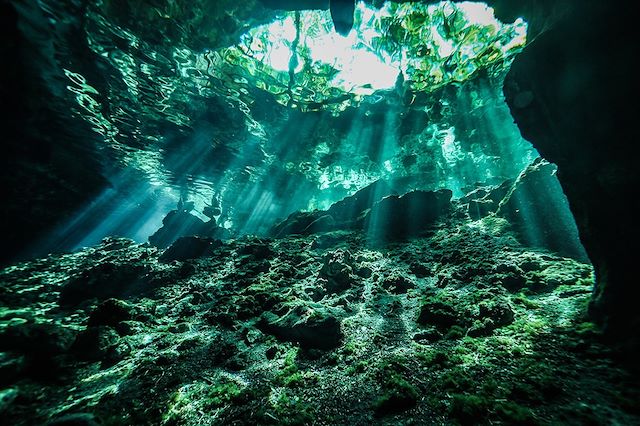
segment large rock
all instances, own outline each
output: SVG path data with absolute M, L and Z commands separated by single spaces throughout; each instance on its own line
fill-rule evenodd
M 386 197 L 374 205 L 364 219 L 363 226 L 372 240 L 392 240 L 405 238 L 418 235 L 433 225 L 436 220 L 450 211 L 452 192 L 446 188 L 438 191 L 413 191 L 401 196 L 394 195 Z
M 633 48 L 628 35 L 636 25 L 632 3 L 582 1 L 562 20 L 532 41 L 515 59 L 505 82 L 505 95 L 516 122 L 525 138 L 532 142 L 541 155 L 558 166 L 558 177 L 574 214 L 581 238 L 596 271 L 597 282 L 591 312 L 603 325 L 607 335 L 626 344 L 640 346 L 639 333 L 629 331 L 640 329 L 640 311 L 636 308 L 640 295 L 640 288 L 633 278 L 637 259 L 635 247 L 640 239 L 637 223 L 638 200 L 637 192 L 640 175 L 637 160 L 640 156 L 636 127 L 636 79 L 629 73 Z
M 87 300 L 96 298 L 100 300 L 115 297 L 124 297 L 143 293 L 148 290 L 150 280 L 148 274 L 151 270 L 148 266 L 124 263 L 104 262 L 83 271 L 76 276 L 69 279 L 61 289 L 59 302 L 62 307 L 73 307 Z
M 174 261 L 181 261 L 211 256 L 216 248 L 220 247 L 223 245 L 222 241 L 214 239 L 195 236 L 188 236 L 186 237 L 181 237 L 174 242 L 159 258 L 160 262 L 168 263 Z
M 519 176 L 511 189 L 500 203 L 497 212 L 499 216 L 505 217 L 516 231 L 522 243 L 527 246 L 545 248 L 564 256 L 588 263 L 589 259 L 580 241 L 577 228 L 566 198 L 556 176 L 556 167 L 545 160 L 537 159 Z
M 160 248 L 166 248 L 180 237 L 198 235 L 205 236 L 209 236 L 215 231 L 216 227 L 215 221 L 211 223 L 203 221 L 197 217 L 184 210 L 172 210 L 162 219 L 163 226 L 149 237 L 149 242 L 153 245 Z
M 451 207 L 451 191 L 445 189 L 437 191 L 412 191 L 400 196 L 384 181 L 379 180 L 355 193 L 355 194 L 335 203 L 327 211 L 302 212 L 294 213 L 273 228 L 271 234 L 276 237 L 294 234 L 306 235 L 315 233 L 342 230 L 364 230 L 373 241 L 385 241 L 405 238 L 419 234 L 433 224 L 437 218 L 447 213 Z
M 501 200 L 509 193 L 513 186 L 514 181 L 510 179 L 503 182 L 499 185 L 480 186 L 471 191 L 459 200 L 462 204 L 466 204 L 468 207 L 468 213 L 471 218 L 475 220 L 479 219 L 497 211 Z
M 297 343 L 304 349 L 322 349 L 326 350 L 335 348 L 339 346 L 342 339 L 342 333 L 340 329 L 340 322 L 337 317 L 323 308 L 319 308 L 306 311 L 301 308 L 295 309 L 291 311 L 281 318 L 270 312 L 266 312 L 258 325 L 263 331 L 273 335 L 281 340 Z
M 308 235 L 319 232 L 331 231 L 335 228 L 335 219 L 324 211 L 313 211 L 311 212 L 293 212 L 288 218 L 274 226 L 270 233 L 275 237 L 281 237 L 287 235 Z
M 334 218 L 337 224 L 340 224 L 340 229 L 347 229 L 360 227 L 363 212 L 372 207 L 375 203 L 388 196 L 397 194 L 396 192 L 389 184 L 382 180 L 378 180 L 356 192 L 355 194 L 331 205 L 327 212 L 330 215 Z
M 288 218 L 274 226 L 270 233 L 275 237 L 281 237 L 287 235 L 307 235 L 322 232 L 341 230 L 361 229 L 364 216 L 367 210 L 371 208 L 376 202 L 389 195 L 396 193 L 384 180 L 378 180 L 353 194 L 335 203 L 327 211 L 298 212 L 292 213 Z

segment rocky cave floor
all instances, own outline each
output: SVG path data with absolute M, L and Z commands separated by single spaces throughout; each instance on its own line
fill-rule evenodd
M 452 216 L 442 220 L 421 238 L 380 246 L 368 244 L 361 233 L 340 231 L 268 240 L 248 238 L 225 242 L 187 237 L 179 241 L 183 248 L 206 247 L 207 255 L 190 259 L 184 250 L 163 250 L 112 237 L 98 246 L 15 265 L 0 271 L 0 414 L 5 424 L 172 424 L 197 425 L 316 424 L 320 425 L 411 424 L 640 424 L 640 385 L 636 375 L 618 365 L 615 352 L 604 345 L 596 327 L 585 318 L 593 282 L 592 266 L 539 250 L 523 248 L 507 230 L 506 221 L 490 216 L 474 222 Z

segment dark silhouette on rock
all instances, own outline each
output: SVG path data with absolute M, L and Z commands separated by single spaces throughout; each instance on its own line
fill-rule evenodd
M 379 241 L 398 240 L 417 235 L 429 228 L 438 218 L 450 212 L 452 192 L 445 189 L 437 191 L 412 191 L 400 196 L 385 181 L 379 180 L 360 190 L 351 196 L 335 203 L 327 211 L 299 212 L 293 213 L 285 220 L 273 227 L 271 235 L 278 238 L 287 235 L 307 235 L 322 232 L 345 230 L 359 230 L 366 231 L 370 241 Z
M 628 42 L 628 31 L 636 26 L 634 13 L 629 3 L 583 2 L 566 2 L 573 7 L 563 18 L 537 37 L 515 59 L 505 82 L 504 94 L 523 136 L 533 144 L 543 157 L 558 166 L 558 176 L 575 218 L 583 244 L 595 268 L 597 283 L 590 313 L 605 327 L 606 335 L 631 347 L 640 348 L 640 335 L 629 331 L 640 329 L 640 311 L 636 307 L 640 297 L 640 288 L 632 277 L 637 263 L 637 251 L 633 249 L 640 238 L 637 222 L 638 201 L 637 192 L 640 173 L 637 163 L 640 153 L 637 140 L 635 103 L 637 91 L 626 85 L 637 85 L 628 73 L 630 52 Z
M 181 237 L 178 239 L 160 256 L 159 261 L 167 263 L 174 261 L 181 261 L 209 256 L 213 254 L 213 250 L 223 245 L 222 241 L 214 239 L 206 238 L 195 236 L 190 236 L 186 237 Z

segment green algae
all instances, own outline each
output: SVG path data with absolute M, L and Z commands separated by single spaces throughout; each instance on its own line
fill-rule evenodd
M 19 338 L 20 346 L 1 347 L 7 365 L 23 366 L 6 386 L 8 395 L 23 395 L 8 401 L 4 413 L 18 425 L 25 410 L 41 421 L 87 410 L 101 418 L 139 424 L 310 424 L 316 419 L 339 424 L 370 422 L 405 424 L 414 421 L 466 424 L 475 415 L 483 422 L 532 424 L 564 421 L 568 407 L 598 422 L 606 413 L 627 423 L 635 420 L 629 401 L 636 394 L 632 379 L 622 370 L 611 367 L 607 350 L 599 341 L 598 330 L 584 318 L 590 294 L 576 290 L 589 287 L 590 267 L 576 261 L 523 247 L 508 236 L 448 218 L 429 236 L 383 247 L 370 248 L 362 236 L 350 235 L 341 246 L 305 250 L 315 237 L 296 236 L 275 240 L 243 239 L 229 242 L 213 256 L 166 264 L 156 262 L 161 251 L 122 240 L 116 245 L 113 240 L 79 252 L 21 264 L 1 271 L 3 297 L 8 309 L 0 319 L 2 341 Z M 153 285 L 144 293 L 125 293 L 119 303 L 91 297 L 61 311 L 57 302 L 63 287 L 84 271 L 97 271 L 96 262 L 108 262 L 151 276 Z M 336 315 L 342 337 L 337 348 L 310 348 L 258 326 L 265 311 L 281 326 L 307 323 L 320 315 Z M 119 357 L 84 361 L 67 350 L 58 336 L 69 335 L 71 339 L 106 322 L 117 331 L 118 344 L 130 348 Z M 19 331 L 15 318 L 33 318 L 48 326 L 42 330 L 60 355 L 49 360 L 65 378 L 57 385 L 46 384 L 32 367 L 42 343 Z M 335 259 L 353 272 L 367 266 L 372 274 L 349 275 L 350 285 L 339 293 L 317 284 L 327 259 Z M 494 265 L 514 265 L 526 279 L 533 274 L 544 284 L 534 293 L 513 293 L 502 285 L 503 270 Z M 419 323 L 420 313 L 428 309 L 453 313 L 453 322 Z M 398 292 L 386 284 L 401 277 L 414 287 Z M 474 323 L 491 318 L 490 332 L 474 334 Z M 579 408 L 579 398 L 587 398 L 599 409 L 588 413 Z M 434 274 L 413 275 L 415 261 L 427 266 Z M 39 391 L 47 395 L 47 403 L 28 402 Z M 45 279 L 47 291 L 29 292 L 30 286 L 41 286 Z M 148 266 L 142 270 L 135 266 L 143 260 Z M 115 316 L 104 317 L 112 307 Z M 266 260 L 270 268 L 258 267 Z M 561 277 L 583 277 L 572 281 Z

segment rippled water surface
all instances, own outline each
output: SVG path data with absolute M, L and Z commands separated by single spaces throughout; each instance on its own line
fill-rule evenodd
M 415 3 L 385 3 L 380 9 L 366 3 L 357 4 L 354 29 L 346 38 L 336 34 L 327 10 L 288 11 L 265 8 L 260 1 L 107 1 L 92 2 L 40 0 L 40 10 L 22 10 L 27 23 L 30 15 L 42 14 L 47 20 L 56 52 L 53 74 L 76 119 L 86 121 L 102 140 L 97 152 L 117 190 L 133 202 L 149 203 L 144 230 L 153 228 L 179 198 L 193 201 L 196 216 L 208 205 L 219 210 L 218 222 L 241 233 L 260 233 L 294 210 L 323 208 L 380 178 L 392 181 L 398 190 L 448 187 L 458 196 L 477 182 L 493 183 L 515 176 L 534 156 L 531 146 L 520 137 L 502 98 L 502 80 L 512 58 L 525 44 L 526 22 L 500 23 L 493 16 L 493 11 L 480 3 L 442 3 L 428 6 Z

